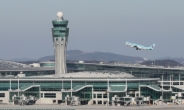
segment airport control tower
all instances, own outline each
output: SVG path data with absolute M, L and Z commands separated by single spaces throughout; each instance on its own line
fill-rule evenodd
M 67 73 L 66 62 L 66 51 L 68 39 L 69 28 L 67 28 L 68 22 L 68 20 L 64 20 L 63 15 L 63 13 L 62 12 L 58 12 L 57 15 L 58 18 L 57 19 L 52 21 L 53 25 L 52 32 L 53 40 L 55 52 L 55 74 L 59 76 L 60 75 L 66 73 Z

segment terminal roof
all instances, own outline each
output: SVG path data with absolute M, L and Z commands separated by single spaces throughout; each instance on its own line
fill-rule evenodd
M 101 72 L 76 72 L 74 73 L 70 73 L 62 74 L 59 76 L 49 75 L 45 75 L 42 77 L 56 77 L 71 78 L 130 78 L 134 77 L 133 75 L 123 72 L 115 74 L 116 73 L 111 73 L 103 72 L 105 73 Z M 41 77 L 39 76 L 30 76 L 33 77 Z

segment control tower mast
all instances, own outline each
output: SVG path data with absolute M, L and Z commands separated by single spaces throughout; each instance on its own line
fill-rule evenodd
M 55 52 L 55 74 L 59 76 L 60 75 L 66 73 L 67 73 L 66 62 L 66 51 L 68 39 L 69 28 L 67 28 L 68 22 L 68 20 L 64 20 L 63 15 L 63 13 L 62 12 L 58 12 L 57 15 L 58 18 L 57 19 L 52 21 L 53 26 L 52 30 L 52 34 L 54 46 Z

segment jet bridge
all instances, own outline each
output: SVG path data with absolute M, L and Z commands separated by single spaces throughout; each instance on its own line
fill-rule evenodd
M 9 90 L 10 96 L 10 100 L 13 101 L 14 101 L 17 103 L 19 102 L 17 102 L 15 101 L 16 100 L 15 99 L 20 101 L 21 100 L 25 100 L 23 101 L 30 100 L 28 102 L 31 100 L 37 101 L 35 100 L 39 99 L 39 97 L 40 85 L 25 85 L 19 88 L 20 89 L 12 90 L 14 89 Z
M 172 90 L 168 90 L 162 89 L 159 87 L 155 85 L 140 85 L 139 88 L 139 92 L 140 92 L 139 96 L 143 96 L 146 97 L 150 96 L 150 100 L 163 100 L 165 102 L 170 101 L 170 98 L 172 94 Z
M 88 103 L 92 98 L 92 89 L 93 85 L 78 85 L 76 86 L 71 89 L 63 89 L 61 90 L 62 94 L 62 98 L 63 102 L 65 102 L 66 105 L 84 105 L 88 104 Z

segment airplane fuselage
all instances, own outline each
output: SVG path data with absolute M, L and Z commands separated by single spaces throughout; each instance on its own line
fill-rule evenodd
M 136 50 L 153 50 L 153 49 L 155 45 L 154 43 L 152 46 L 147 46 L 149 47 L 143 46 L 135 43 L 129 42 L 124 43 L 128 46 L 133 47 L 131 48 L 136 48 Z

